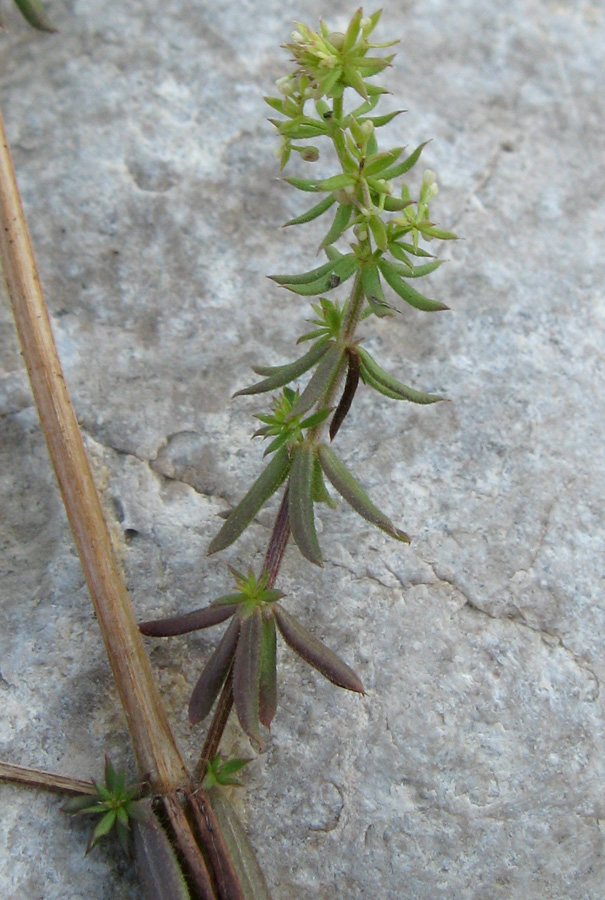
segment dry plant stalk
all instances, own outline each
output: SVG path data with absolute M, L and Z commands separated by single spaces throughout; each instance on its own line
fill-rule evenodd
M 124 580 L 117 562 L 59 359 L 17 185 L 9 148 L 0 112 L 0 250 L 7 287 L 19 338 L 41 423 L 108 656 L 128 723 L 139 773 L 148 776 L 155 791 L 167 791 L 187 783 L 186 769 L 173 737 L 164 707 L 142 643 Z

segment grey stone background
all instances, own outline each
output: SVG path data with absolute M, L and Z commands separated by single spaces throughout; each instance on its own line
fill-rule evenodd
M 605 675 L 603 374 L 604 84 L 605 12 L 598 2 L 387 0 L 378 38 L 402 38 L 384 107 L 410 110 L 389 128 L 393 145 L 433 138 L 422 159 L 439 174 L 435 218 L 466 238 L 442 249 L 450 262 L 431 278 L 431 291 L 454 311 L 431 316 L 407 308 L 396 321 L 365 326 L 368 345 L 388 370 L 420 388 L 445 392 L 454 402 L 431 408 L 400 406 L 362 392 L 337 443 L 379 504 L 415 537 L 409 549 L 391 542 L 344 508 L 321 514 L 326 569 L 312 572 L 290 548 L 280 583 L 294 611 L 355 667 L 368 689 L 365 699 L 346 695 L 280 648 L 281 698 L 271 737 L 237 799 L 276 899 L 409 900 L 604 900 L 605 740 L 601 683 Z M 277 180 L 276 141 L 262 99 L 288 65 L 280 49 L 296 19 L 342 27 L 355 7 L 342 2 L 130 0 L 53 0 L 47 4 L 60 35 L 32 33 L 3 0 L 11 32 L 0 36 L 0 97 L 60 352 L 138 613 L 143 618 L 201 606 L 231 586 L 224 562 L 243 567 L 260 559 L 273 516 L 269 510 L 223 558 L 204 557 L 220 511 L 239 498 L 259 469 L 261 449 L 248 441 L 261 401 L 228 397 L 250 380 L 250 364 L 290 360 L 309 307 L 264 279 L 269 271 L 300 270 L 313 262 L 322 222 L 282 233 L 278 225 L 304 208 L 309 200 Z M 128 739 L 39 427 L 2 287 L 0 349 L 0 757 L 85 778 L 101 774 L 103 754 L 131 767 Z M 9 786 L 0 786 L 0 895 L 7 900 L 139 898 L 137 883 L 114 847 L 99 848 L 83 859 L 88 827 L 65 819 L 59 798 Z M 217 638 L 213 633 L 148 644 L 180 740 L 193 761 L 204 730 L 189 731 L 185 709 L 188 693 Z M 234 727 L 226 743 L 247 752 Z

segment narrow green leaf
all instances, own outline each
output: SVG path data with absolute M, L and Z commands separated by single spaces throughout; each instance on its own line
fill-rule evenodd
M 285 421 L 289 421 L 296 416 L 302 415 L 310 410 L 320 399 L 333 379 L 337 376 L 344 359 L 344 348 L 336 344 L 331 344 L 327 352 L 323 357 L 315 370 L 303 392 L 292 408 Z
M 328 274 L 333 270 L 334 266 L 333 261 L 329 261 L 316 268 L 304 273 L 288 275 L 269 275 L 269 279 L 280 285 L 285 286 L 305 284 L 311 283 Z
M 301 421 L 300 426 L 302 428 L 312 428 L 324 421 L 331 413 L 331 408 L 324 408 L 314 413 L 310 416 Z
M 363 364 L 360 365 L 360 377 L 365 384 L 390 399 L 398 400 L 402 399 L 398 394 L 390 390 L 375 380 L 367 370 Z
M 103 808 L 96 797 L 91 795 L 71 797 L 64 803 L 62 808 L 64 812 L 75 815 L 99 812 L 99 808 Z
M 352 205 L 339 205 L 332 224 L 328 232 L 320 244 L 320 248 L 323 248 L 330 244 L 334 243 L 342 234 L 346 229 L 350 221 L 353 210 Z
M 282 448 L 277 452 L 250 490 L 239 504 L 234 508 L 216 536 L 211 542 L 207 551 L 210 555 L 226 548 L 236 540 L 250 523 L 264 504 L 280 486 L 287 476 L 290 466 L 290 458 L 286 448 Z
M 319 362 L 328 350 L 331 342 L 325 341 L 314 344 L 307 353 L 291 364 L 281 366 L 278 370 L 262 381 L 236 392 L 233 397 L 244 395 L 251 395 L 270 391 L 285 385 L 299 377 Z
M 280 606 L 276 604 L 275 615 L 279 629 L 286 643 L 303 659 L 315 668 L 331 682 L 346 689 L 360 693 L 365 693 L 362 682 L 352 669 L 332 651 L 300 624 L 295 618 L 291 616 Z
M 209 799 L 224 839 L 230 859 L 237 875 L 245 900 L 271 900 L 271 896 L 253 850 L 246 834 L 231 804 L 227 798 L 224 791 L 217 787 L 212 787 L 208 792 Z
M 259 674 L 259 720 L 265 727 L 270 728 L 277 706 L 276 648 L 276 634 L 275 619 L 271 609 L 262 609 L 262 631 L 260 649 Z
M 355 183 L 355 178 L 351 175 L 342 173 L 322 180 L 315 181 L 315 190 L 320 191 L 332 191 L 341 189 Z
M 389 285 L 402 299 L 410 305 L 418 309 L 429 312 L 450 309 L 445 304 L 425 297 L 407 284 L 398 273 L 393 264 L 388 262 L 387 260 L 381 259 L 378 264 L 381 272 Z
M 91 833 L 86 850 L 87 855 L 99 841 L 111 831 L 116 821 L 117 813 L 115 809 L 111 809 L 101 819 Z
M 322 469 L 331 483 L 341 495 L 353 508 L 361 516 L 398 540 L 409 543 L 410 539 L 404 532 L 396 528 L 388 517 L 373 504 L 361 486 L 354 477 L 337 457 L 329 446 L 321 444 L 318 449 L 318 454 Z
M 424 258 L 429 258 L 433 259 L 434 255 L 424 249 L 419 247 L 415 248 L 413 244 L 405 242 L 398 241 L 397 245 L 409 254 Z
M 384 207 L 385 211 L 389 212 L 393 212 L 400 211 L 411 205 L 412 205 L 412 201 L 400 199 L 392 196 L 386 196 L 384 203 Z
M 397 160 L 403 151 L 405 147 L 398 147 L 388 151 L 380 152 L 368 157 L 363 169 L 364 176 L 369 177 L 380 174 Z
M 394 118 L 407 111 L 402 109 L 390 113 L 379 116 L 358 118 L 357 121 L 361 124 L 366 121 L 369 121 L 377 128 L 381 127 L 391 122 Z
M 375 242 L 376 246 L 380 251 L 385 252 L 387 245 L 387 238 L 386 229 L 384 224 L 378 215 L 374 215 L 369 218 L 368 223 L 371 232 Z
M 287 431 L 278 435 L 266 448 L 263 454 L 263 458 L 264 458 L 274 452 L 287 443 L 291 436 Z
M 315 281 L 305 284 L 288 283 L 283 285 L 287 290 L 302 296 L 315 296 L 330 291 L 340 283 L 340 278 L 332 272 L 328 273 Z
M 289 483 L 289 519 L 292 535 L 302 554 L 312 563 L 319 566 L 323 565 L 322 557 L 315 528 L 313 502 L 313 465 L 315 453 L 313 448 L 309 443 L 305 442 L 295 448 Z
M 15 0 L 16 5 L 27 22 L 33 27 L 39 30 L 51 33 L 57 32 L 57 29 L 52 25 L 40 0 Z
M 150 800 L 140 801 L 140 806 L 144 805 L 146 814 L 138 820 L 133 829 L 136 864 L 140 879 L 144 888 L 145 897 L 149 900 L 191 900 L 183 872 L 167 835 L 152 809 Z
M 344 82 L 349 85 L 364 99 L 368 99 L 368 91 L 365 83 L 358 70 L 353 65 L 344 65 L 342 76 Z
M 238 641 L 240 630 L 240 616 L 234 616 L 209 660 L 203 670 L 194 688 L 189 703 L 189 718 L 192 725 L 196 724 L 206 717 L 210 711 L 227 676 L 232 663 Z
M 405 160 L 382 173 L 382 177 L 387 180 L 391 180 L 398 177 L 411 169 L 418 160 L 424 148 L 430 141 L 425 141 L 418 146 Z
M 232 776 L 242 769 L 252 761 L 248 758 L 233 758 L 226 761 L 221 767 L 221 775 Z
M 321 327 L 305 334 L 298 338 L 296 343 L 299 344 L 309 340 L 313 340 L 318 337 L 327 336 L 325 328 Z
M 366 374 L 369 374 L 371 379 L 376 383 L 384 387 L 399 399 L 406 400 L 420 404 L 430 404 L 446 399 L 440 396 L 432 394 L 420 392 L 411 388 L 400 382 L 385 372 L 364 348 L 358 347 L 359 357 Z
M 349 253 L 337 260 L 332 273 L 332 280 L 338 279 L 336 283 L 330 286 L 335 287 L 347 281 L 360 265 L 360 262 L 354 253 Z M 328 251 L 329 247 L 324 250 Z
M 296 177 L 290 177 L 283 179 L 289 184 L 300 190 L 308 192 L 316 192 L 316 180 L 312 179 L 307 179 Z
M 371 89 L 375 86 L 368 85 L 368 92 L 370 95 L 369 99 L 360 105 L 349 114 L 343 121 L 343 128 L 348 128 L 351 119 L 355 119 L 359 122 L 361 117 L 366 115 L 375 108 L 380 99 L 380 94 Z
M 365 266 L 361 271 L 361 276 L 364 293 L 373 313 L 380 318 L 394 315 L 394 311 L 385 299 L 381 284 L 377 266 Z
M 429 274 L 434 271 L 442 265 L 443 260 L 436 259 L 426 264 L 418 266 L 413 266 L 412 274 L 407 277 L 423 277 Z
M 256 607 L 250 616 L 242 622 L 233 665 L 233 698 L 239 721 L 243 730 L 256 745 L 260 747 L 261 743 L 259 728 L 260 647 L 262 634 L 262 620 L 260 608 Z
M 412 277 L 412 275 L 414 268 L 413 264 L 406 252 L 399 243 L 395 241 L 390 241 L 387 248 L 394 258 L 405 266 L 405 270 L 398 269 L 397 266 L 393 266 L 399 273 L 408 277 Z
M 283 114 L 284 114 L 284 103 L 283 99 L 273 97 L 265 96 L 263 99 L 271 108 Z
M 155 637 L 165 637 L 185 634 L 200 629 L 211 627 L 224 621 L 236 611 L 237 605 L 232 601 L 229 605 L 211 606 L 188 613 L 184 615 L 155 620 L 151 620 L 140 623 L 139 628 L 144 635 Z
M 315 454 L 313 466 L 313 490 L 312 497 L 314 503 L 322 502 L 327 504 L 331 508 L 337 508 L 338 502 L 333 499 L 329 493 L 326 487 L 319 459 Z
M 343 55 L 349 52 L 354 46 L 357 40 L 360 30 L 360 23 L 363 16 L 363 11 L 361 7 L 359 7 L 353 16 L 347 28 L 342 45 L 341 51 Z
M 293 225 L 304 224 L 317 218 L 321 215 L 336 202 L 334 195 L 329 195 L 306 212 L 299 216 L 286 222 L 283 227 L 287 227 Z
M 301 369 L 300 374 L 302 374 L 306 371 L 319 360 L 323 354 L 323 348 L 328 340 L 326 336 L 324 339 L 317 342 L 304 356 L 299 358 L 295 363 L 279 365 L 280 366 L 253 366 L 252 368 L 255 373 L 264 376 L 270 376 L 279 374 L 294 365 L 305 365 L 307 368 Z M 306 365 L 309 360 L 311 360 L 310 365 Z
M 457 240 L 458 237 L 455 233 L 439 229 L 431 225 L 426 225 L 421 228 L 422 234 L 441 240 Z

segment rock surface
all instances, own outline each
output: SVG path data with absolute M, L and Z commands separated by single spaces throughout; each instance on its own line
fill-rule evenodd
M 514 0 L 509 3 L 387 3 L 378 36 L 403 38 L 384 106 L 410 110 L 390 126 L 394 145 L 433 138 L 423 157 L 441 183 L 434 214 L 466 239 L 444 250 L 451 261 L 432 277 L 433 293 L 454 309 L 434 317 L 408 310 L 394 322 L 367 326 L 368 342 L 388 369 L 421 388 L 447 393 L 453 402 L 429 408 L 399 407 L 363 392 L 338 440 L 343 454 L 376 499 L 415 537 L 409 549 L 393 543 L 343 508 L 322 514 L 325 570 L 311 571 L 290 548 L 280 583 L 295 611 L 356 668 L 368 690 L 363 699 L 338 691 L 280 647 L 280 705 L 266 750 L 253 766 L 240 805 L 276 900 L 526 900 L 602 900 L 604 875 L 605 747 L 603 699 L 605 443 L 604 334 L 604 16 L 601 4 Z M 323 221 L 283 234 L 277 226 L 305 208 L 304 198 L 276 179 L 275 140 L 261 99 L 287 67 L 279 47 L 297 18 L 313 25 L 323 12 L 338 29 L 353 11 L 344 3 L 225 2 L 58 0 L 47 5 L 60 35 L 35 34 L 4 4 L 11 32 L 0 36 L 0 98 L 60 353 L 139 616 L 190 610 L 230 588 L 224 561 L 243 567 L 260 559 L 272 518 L 267 512 L 223 558 L 204 557 L 220 511 L 240 497 L 259 469 L 260 448 L 248 442 L 258 401 L 228 398 L 249 379 L 250 364 L 288 360 L 308 307 L 264 280 L 267 272 L 297 269 L 313 259 Z M 101 776 L 103 753 L 131 767 L 128 739 L 43 441 L 2 286 L 0 349 L 0 758 L 83 777 Z M 60 799 L 1 785 L 0 894 L 6 900 L 139 899 L 137 881 L 112 846 L 83 858 L 87 827 L 60 814 Z M 217 636 L 211 633 L 148 645 L 179 738 L 193 761 L 202 738 L 186 724 L 186 698 Z M 228 739 L 246 751 L 234 728 Z

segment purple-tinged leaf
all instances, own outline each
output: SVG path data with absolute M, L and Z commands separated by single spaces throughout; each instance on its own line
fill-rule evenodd
M 262 630 L 260 648 L 259 675 L 259 714 L 260 722 L 269 729 L 277 708 L 276 645 L 276 633 L 275 620 L 272 610 L 265 608 L 262 612 Z
M 237 610 L 237 603 L 231 599 L 230 603 L 220 604 L 220 600 L 227 598 L 220 598 L 215 604 L 202 609 L 196 610 L 184 615 L 143 622 L 139 626 L 140 632 L 147 636 L 158 637 L 165 637 L 185 634 L 193 631 L 210 627 L 220 623 L 229 618 Z M 231 598 L 238 595 L 227 595 Z
M 341 426 L 350 408 L 358 386 L 360 366 L 358 353 L 356 348 L 347 348 L 348 358 L 349 362 L 345 384 L 342 395 L 330 424 L 329 431 L 330 440 L 333 440 Z
M 189 718 L 193 726 L 207 716 L 229 672 L 237 646 L 241 623 L 239 616 L 234 616 L 209 660 L 203 670 L 194 688 L 189 704 Z
M 242 621 L 233 667 L 233 694 L 236 711 L 242 728 L 254 743 L 260 747 L 261 743 L 259 728 L 259 683 L 260 675 L 259 670 L 262 628 L 262 620 L 260 607 L 256 607 L 250 616 Z
M 314 524 L 313 493 L 313 467 L 315 454 L 314 449 L 309 443 L 305 442 L 295 447 L 289 482 L 289 519 L 292 535 L 302 554 L 311 562 L 319 566 L 323 565 L 322 557 Z
M 364 518 L 398 540 L 409 543 L 410 539 L 404 532 L 396 528 L 388 517 L 373 504 L 359 483 L 338 458 L 331 448 L 323 444 L 318 447 L 318 456 L 323 470 L 331 483 L 346 501 Z
M 217 821 L 232 864 L 237 874 L 245 900 L 271 900 L 271 896 L 253 850 L 246 833 L 224 791 L 217 787 L 212 787 L 208 792 L 209 801 Z
M 236 540 L 250 523 L 264 504 L 280 486 L 287 476 L 290 466 L 290 457 L 287 449 L 283 447 L 277 452 L 250 490 L 243 499 L 231 512 L 219 532 L 211 542 L 207 551 L 209 555 L 224 549 Z
M 276 605 L 274 609 L 278 627 L 287 644 L 300 656 L 334 684 L 355 692 L 365 693 L 362 682 L 353 670 L 331 650 L 302 626 L 295 618 L 291 616 L 280 606 Z
M 144 801 L 146 808 L 146 815 L 139 820 L 133 828 L 136 865 L 139 876 L 142 882 L 147 900 L 190 900 L 190 894 L 180 865 L 167 835 L 159 821 L 154 814 L 149 801 Z

